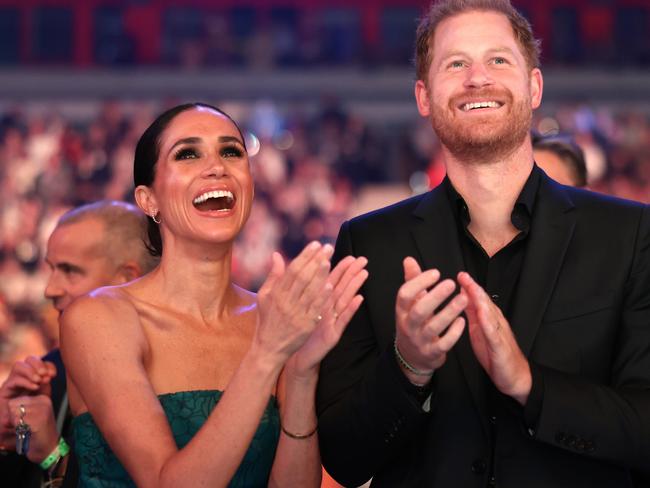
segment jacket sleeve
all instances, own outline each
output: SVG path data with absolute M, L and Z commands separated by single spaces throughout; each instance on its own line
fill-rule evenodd
M 324 360 L 321 366 L 317 398 L 320 446 L 323 463 L 328 472 L 338 481 L 346 486 L 358 486 L 367 481 L 386 460 L 398 455 L 406 442 L 421 427 L 427 416 L 422 407 L 422 391 L 410 384 L 399 368 L 394 357 L 392 345 L 379 346 L 371 318 L 371 300 L 391 300 L 394 304 L 395 296 L 367 296 L 367 282 L 362 291 L 364 302 L 348 326 L 339 343 Z M 338 261 L 348 254 L 356 255 L 350 231 L 350 222 L 345 222 L 342 227 L 337 240 L 334 261 Z M 373 279 L 373 267 L 382 266 L 369 258 L 369 281 Z
M 610 348 L 611 356 L 597 359 L 608 362 L 611 379 L 606 386 L 583 376 L 573 375 L 550 368 L 540 367 L 544 385 L 542 406 L 536 430 L 531 430 L 530 434 L 540 440 L 566 450 L 608 461 L 630 468 L 648 469 L 650 465 L 650 212 L 647 206 L 642 209 L 637 232 L 632 263 L 625 286 L 617 336 Z

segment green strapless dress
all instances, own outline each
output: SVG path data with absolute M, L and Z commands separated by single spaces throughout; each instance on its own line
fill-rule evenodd
M 134 483 L 101 434 L 90 414 L 85 413 L 73 418 L 74 448 L 79 464 L 79 487 L 88 488 L 117 488 L 136 487 Z M 245 456 L 229 485 L 232 488 L 247 488 L 266 487 L 267 485 L 279 437 L 280 424 L 277 403 L 272 396 L 264 412 L 257 430 Z M 178 448 L 183 448 L 199 430 L 220 398 L 223 392 L 215 390 L 181 392 L 159 395 L 159 399 L 168 420 Z

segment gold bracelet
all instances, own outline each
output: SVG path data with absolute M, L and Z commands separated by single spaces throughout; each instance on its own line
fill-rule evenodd
M 313 436 L 317 431 L 318 427 L 316 424 L 316 426 L 312 431 L 306 434 L 295 434 L 290 432 L 286 430 L 282 424 L 281 425 L 281 429 L 284 434 L 293 439 L 302 440 L 306 439 Z

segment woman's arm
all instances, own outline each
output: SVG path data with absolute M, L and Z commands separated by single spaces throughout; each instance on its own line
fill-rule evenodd
M 318 315 L 332 292 L 327 283 L 331 246 L 311 245 L 286 270 L 280 258 L 275 256 L 273 269 L 267 281 L 260 291 L 259 304 L 259 323 L 250 349 L 235 372 L 219 402 L 197 434 L 182 450 L 177 450 L 169 424 L 143 366 L 149 347 L 135 308 L 118 292 L 106 291 L 78 300 L 67 309 L 62 319 L 61 346 L 68 372 L 71 404 L 77 414 L 85 404 L 109 445 L 139 487 L 224 486 L 230 481 L 246 452 L 286 359 L 305 341 L 315 326 L 314 316 Z
M 356 294 L 368 275 L 364 268 L 367 262 L 365 258 L 357 258 L 347 257 L 340 262 L 331 273 L 329 280 L 333 288 L 333 294 L 324 308 L 325 312 L 317 327 L 303 346 L 290 358 L 281 375 L 278 387 L 278 396 L 280 405 L 282 430 L 271 474 L 269 487 L 299 486 L 304 487 L 319 487 L 321 483 L 321 466 L 316 429 L 315 396 L 320 361 L 338 341 L 349 321 L 361 304 L 362 297 Z

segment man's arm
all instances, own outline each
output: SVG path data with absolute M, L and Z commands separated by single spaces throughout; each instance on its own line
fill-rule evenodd
M 650 465 L 650 352 L 650 221 L 647 207 L 640 216 L 631 269 L 625 287 L 619 317 L 614 317 L 609 336 L 601 331 L 600 346 L 590 351 L 586 347 L 582 355 L 582 361 L 602 364 L 602 369 L 610 372 L 610 378 L 589 377 L 585 372 L 578 375 L 538 364 L 530 366 L 520 349 L 508 322 L 498 308 L 467 273 L 460 273 L 458 279 L 470 302 L 467 312 L 470 339 L 476 357 L 498 390 L 516 400 L 523 406 L 530 436 L 564 450 L 613 462 L 628 467 L 644 468 Z M 533 400 L 529 398 L 532 386 L 538 393 Z M 535 371 L 534 382 L 531 377 L 531 369 Z M 597 321 L 594 325 L 594 334 L 598 330 Z M 530 399 L 535 405 L 527 405 Z M 534 420 L 530 414 L 534 409 Z
M 454 290 L 446 282 L 437 283 L 440 274 L 434 270 L 421 272 L 412 257 L 404 261 L 405 283 L 400 286 L 402 278 L 399 272 L 386 273 L 385 269 L 396 265 L 369 256 L 369 281 L 375 280 L 370 290 L 366 285 L 362 291 L 365 299 L 336 348 L 331 352 L 322 364 L 318 395 L 320 444 L 323 463 L 330 474 L 344 485 L 360 485 L 378 472 L 386 462 L 390 462 L 392 471 L 398 470 L 399 457 L 404 454 L 405 446 L 416 438 L 426 418 L 425 403 L 431 393 L 432 383 L 422 388 L 411 383 L 396 361 L 393 338 L 396 328 L 400 348 L 404 346 L 406 360 L 419 369 L 433 370 L 444 362 L 445 354 L 462 333 L 463 321 L 457 317 L 464 306 L 464 298 L 451 300 L 437 315 L 432 313 Z M 345 223 L 340 230 L 334 259 L 358 254 L 352 243 L 349 223 Z M 382 325 L 371 322 L 371 306 L 391 304 L 385 310 L 395 309 L 393 318 L 382 317 Z M 390 257 L 400 264 L 401 256 L 395 255 Z M 449 327 L 444 338 L 437 337 Z M 383 327 L 381 340 L 377 329 Z
M 632 265 L 625 287 L 617 335 L 611 343 L 611 356 L 600 359 L 610 363 L 611 379 L 607 385 L 598 384 L 587 378 L 566 374 L 550 368 L 540 367 L 543 376 L 544 388 L 543 402 L 535 435 L 537 439 L 567 450 L 618 463 L 625 466 L 647 470 L 650 465 L 650 207 L 646 206 L 642 211 L 635 244 Z

